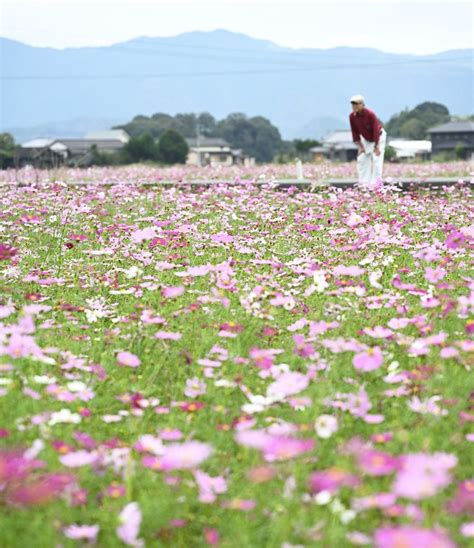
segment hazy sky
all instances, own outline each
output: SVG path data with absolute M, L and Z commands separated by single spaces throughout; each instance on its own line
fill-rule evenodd
M 267 39 L 283 46 L 325 48 L 340 46 L 372 47 L 389 52 L 422 54 L 433 53 L 450 49 L 474 47 L 474 3 L 470 1 L 442 0 L 364 0 L 360 1 L 316 0 L 297 1 L 241 0 L 186 1 L 138 0 L 0 0 L 0 35 L 33 45 L 62 48 L 74 46 L 107 45 L 141 36 L 172 36 L 189 31 L 223 29 L 243 33 L 256 38 Z

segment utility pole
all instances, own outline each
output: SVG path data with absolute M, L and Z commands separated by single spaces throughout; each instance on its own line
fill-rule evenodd
M 198 160 L 198 165 L 201 166 L 201 161 L 200 142 L 200 133 L 199 122 L 196 121 L 196 141 Z

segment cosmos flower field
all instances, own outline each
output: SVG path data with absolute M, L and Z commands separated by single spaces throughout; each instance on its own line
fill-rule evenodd
M 140 546 L 307 547 L 373 546 L 377 548 L 447 548 L 472 545 L 474 533 L 474 274 L 474 211 L 468 163 L 444 167 L 446 174 L 466 176 L 463 183 L 444 189 L 319 189 L 314 192 L 248 184 L 188 188 L 141 186 L 137 183 L 163 178 L 183 179 L 184 169 L 164 172 L 145 167 L 63 171 L 58 179 L 45 172 L 21 172 L 23 186 L 14 185 L 12 172 L 0 173 L 0 539 L 1 547 Z M 65 184 L 82 178 L 91 184 L 78 188 Z M 282 175 L 281 167 L 267 173 Z M 429 167 L 425 176 L 438 175 Z

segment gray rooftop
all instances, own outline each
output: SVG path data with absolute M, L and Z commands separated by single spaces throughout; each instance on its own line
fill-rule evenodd
M 71 152 L 85 152 L 89 150 L 92 145 L 97 145 L 98 150 L 113 150 L 122 148 L 125 144 L 123 142 L 117 139 L 71 139 L 68 138 L 64 139 L 56 139 L 53 144 L 56 143 L 60 143 L 67 147 Z
M 199 145 L 204 147 L 215 146 L 230 147 L 230 144 L 224 139 L 216 137 L 200 137 L 199 141 Z M 197 147 L 197 138 L 186 138 L 186 141 L 189 147 Z
M 430 133 L 444 133 L 457 132 L 455 133 L 462 132 L 474 132 L 474 121 L 464 120 L 466 121 L 453 121 L 433 127 L 427 130 Z

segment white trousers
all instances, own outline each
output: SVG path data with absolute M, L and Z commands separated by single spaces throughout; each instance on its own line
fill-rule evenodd
M 362 135 L 360 137 L 366 151 L 358 155 L 357 160 L 358 182 L 369 184 L 374 183 L 377 178 L 382 177 L 383 163 L 387 133 L 385 129 L 382 130 L 379 140 L 380 155 L 378 156 L 373 152 L 375 143 L 371 141 L 367 141 Z

